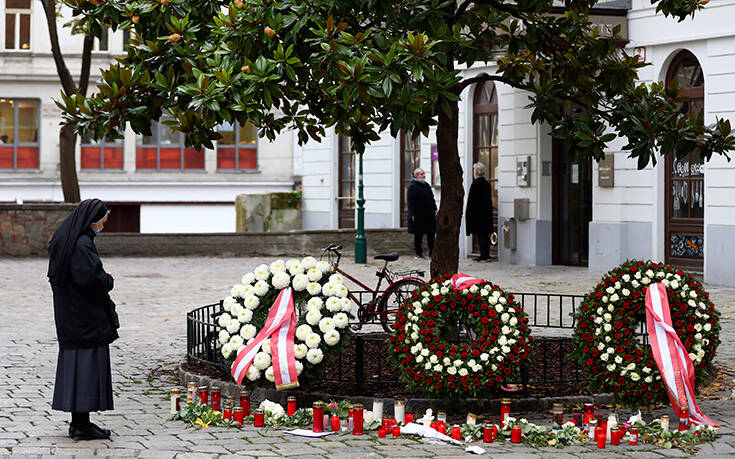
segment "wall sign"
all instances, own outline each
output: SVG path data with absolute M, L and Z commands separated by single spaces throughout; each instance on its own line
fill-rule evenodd
M 516 168 L 516 174 L 517 186 L 522 187 L 526 187 L 530 186 L 530 182 L 531 156 L 525 156 L 516 158 L 517 163 Z
M 598 183 L 599 187 L 604 188 L 614 188 L 614 162 L 615 154 L 607 154 L 605 158 L 598 163 Z

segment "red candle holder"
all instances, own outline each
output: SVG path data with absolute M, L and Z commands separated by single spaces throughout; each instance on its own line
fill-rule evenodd
M 637 445 L 638 443 L 638 430 L 635 428 L 631 427 L 629 430 L 629 445 Z
M 393 426 L 392 431 L 393 437 L 395 438 L 400 437 L 400 427 L 396 425 L 397 426 Z
M 607 438 L 606 437 L 605 432 L 602 432 L 602 433 L 598 435 L 596 440 L 597 442 L 597 446 L 600 450 L 605 448 Z
M 243 425 L 244 419 L 244 413 L 242 408 L 240 407 L 235 407 L 231 414 L 234 422 L 236 422 L 241 426 Z
M 385 438 L 386 436 L 387 430 L 381 426 L 378 430 L 378 437 L 381 438 Z
M 614 445 L 618 445 L 620 444 L 620 440 L 622 436 L 620 428 L 616 427 L 612 427 L 610 431 L 611 439 L 611 444 Z
M 397 419 L 393 418 L 391 418 L 390 421 L 390 425 L 393 426 L 397 425 L 398 423 Z
M 452 438 L 456 440 L 461 440 L 461 430 L 459 426 L 458 425 L 454 425 L 452 428 L 451 435 Z
M 200 401 L 200 405 L 206 405 L 208 402 L 208 387 L 206 386 L 200 386 L 198 389 L 198 396 Z
M 294 415 L 296 411 L 296 397 L 294 396 L 289 396 L 287 399 L 287 414 L 289 417 Z
M 414 415 L 411 413 L 406 413 L 405 418 L 405 422 L 406 424 L 414 422 Z
M 440 421 L 438 422 L 437 431 L 442 434 L 446 434 L 447 428 L 446 423 L 442 421 Z
M 257 409 L 255 410 L 254 419 L 254 426 L 257 427 L 264 427 L 265 411 L 264 409 Z
M 221 388 L 217 387 L 213 387 L 211 390 L 211 405 L 213 410 L 216 411 L 220 411 L 221 399 Z
M 511 399 L 507 398 L 501 399 L 500 422 L 500 429 L 504 428 L 506 420 L 510 416 L 511 410 Z
M 483 441 L 486 443 L 492 443 L 495 439 L 496 426 L 488 422 L 484 424 L 483 429 Z
M 323 402 L 313 402 L 313 432 L 318 433 L 322 433 L 324 428 L 323 421 L 324 423 L 323 417 L 324 413 Z
M 364 417 L 363 419 L 364 412 L 364 408 L 362 404 L 354 404 L 353 407 L 353 430 L 352 435 L 363 435 L 363 425 Z
M 679 417 L 679 431 L 685 431 L 689 430 L 690 421 L 688 412 L 688 408 L 682 406 L 681 410 L 681 414 Z
M 332 415 L 330 419 L 330 424 L 331 430 L 336 432 L 340 431 L 341 426 L 340 423 L 340 418 L 336 415 Z
M 594 404 L 592 403 L 586 403 L 584 404 L 583 419 L 583 425 L 585 426 L 589 424 L 590 419 L 594 418 Z
M 576 427 L 581 428 L 584 426 L 583 418 L 583 414 L 581 413 L 573 413 L 573 419 Z
M 391 419 L 389 415 L 385 415 L 382 417 L 381 426 L 387 429 L 388 430 L 390 429 L 391 425 L 390 421 Z
M 245 390 L 241 390 L 240 393 L 240 406 L 243 410 L 244 414 L 244 416 L 250 416 L 251 409 L 250 404 L 250 395 L 249 391 Z
M 522 436 L 521 429 L 519 425 L 513 425 L 511 428 L 511 443 L 520 443 L 521 441 Z
M 434 421 L 430 423 L 430 428 L 438 431 L 438 423 Z

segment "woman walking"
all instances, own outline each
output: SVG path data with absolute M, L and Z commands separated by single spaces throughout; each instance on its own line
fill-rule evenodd
M 64 221 L 53 234 L 49 248 L 49 264 L 48 275 L 53 293 L 54 311 L 59 351 L 52 409 L 72 413 L 69 436 L 78 440 L 107 439 L 111 432 L 90 422 L 89 412 L 111 410 L 113 406 L 109 344 L 118 338 L 117 330 L 119 326 L 114 306 L 109 294 L 113 287 L 113 277 L 105 271 L 94 244 L 94 238 L 103 228 L 109 213 L 103 202 L 97 199 L 90 199 L 82 202 Z

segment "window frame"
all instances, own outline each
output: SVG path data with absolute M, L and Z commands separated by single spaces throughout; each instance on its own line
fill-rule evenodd
M 81 139 L 80 144 L 80 170 L 87 171 L 119 171 L 124 169 L 124 142 L 122 138 L 115 141 L 108 141 L 105 137 L 97 143 L 85 143 L 85 139 Z M 111 167 L 105 168 L 104 161 L 104 155 L 105 147 L 112 148 L 123 148 L 123 163 L 119 168 L 115 167 Z M 100 152 L 99 151 L 100 156 L 99 167 L 83 167 L 83 148 L 95 148 L 99 146 Z
M 206 157 L 203 157 L 202 168 L 185 168 L 185 148 L 184 132 L 173 131 L 177 137 L 178 143 L 172 144 L 168 148 L 178 148 L 179 152 L 179 168 L 161 168 L 161 130 L 164 125 L 163 122 L 166 119 L 158 121 L 153 121 L 156 130 L 155 132 L 156 144 L 139 143 L 137 139 L 146 137 L 142 135 L 136 136 L 136 171 L 175 172 L 175 171 L 182 172 L 202 172 L 206 170 Z M 138 148 L 152 148 L 156 148 L 156 168 L 140 168 L 138 164 Z M 204 149 L 201 149 L 202 154 L 204 155 Z
M 243 147 L 240 143 L 240 124 L 236 122 L 231 124 L 233 128 L 235 141 L 235 145 L 217 142 L 215 154 L 217 163 L 216 168 L 217 172 L 250 172 L 259 170 L 259 158 L 258 154 L 259 150 L 259 138 L 257 128 L 254 124 L 250 123 L 255 130 L 255 142 L 254 147 Z M 219 151 L 220 147 L 230 148 L 234 148 L 235 162 L 235 166 L 232 168 L 220 168 L 219 163 Z M 249 150 L 255 150 L 255 168 L 241 168 L 239 165 L 240 150 L 241 148 Z M 219 124 L 217 128 L 219 130 Z
M 108 53 L 110 46 L 110 40 L 111 34 L 109 28 L 102 26 L 102 32 L 101 37 L 94 37 L 93 51 L 97 53 Z M 104 49 L 102 48 L 104 44 Z
M 5 25 L 7 26 L 7 18 L 10 14 L 14 15 L 13 46 L 12 48 L 8 47 L 7 39 L 7 29 L 5 29 L 5 34 L 3 46 L 3 50 L 6 52 L 14 52 L 27 53 L 31 52 L 33 45 L 32 25 L 33 23 L 33 0 L 29 0 L 29 8 L 15 8 L 5 7 L 3 20 L 5 21 Z M 29 25 L 28 48 L 22 48 L 20 42 L 21 16 L 25 14 L 29 16 Z
M 0 168 L 0 171 L 36 171 L 40 170 L 41 164 L 40 159 L 41 109 L 42 105 L 40 99 L 28 98 L 1 98 L 6 100 L 13 101 L 14 110 L 13 114 L 14 118 L 13 135 L 13 143 L 0 144 L 1 145 L 13 145 L 13 168 Z M 18 142 L 18 134 L 19 130 L 18 121 L 18 103 L 23 101 L 33 102 L 37 102 L 36 119 L 36 142 Z M 37 147 L 38 162 L 38 166 L 34 168 L 18 168 L 18 147 L 33 147 Z

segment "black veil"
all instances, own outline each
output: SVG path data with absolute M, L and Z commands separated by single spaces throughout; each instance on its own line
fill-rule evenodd
M 63 282 L 68 274 L 69 265 L 79 236 L 92 224 L 100 220 L 107 214 L 108 210 L 104 203 L 98 199 L 88 199 L 81 202 L 56 230 L 51 239 L 48 251 L 49 259 L 48 277 L 52 284 Z

